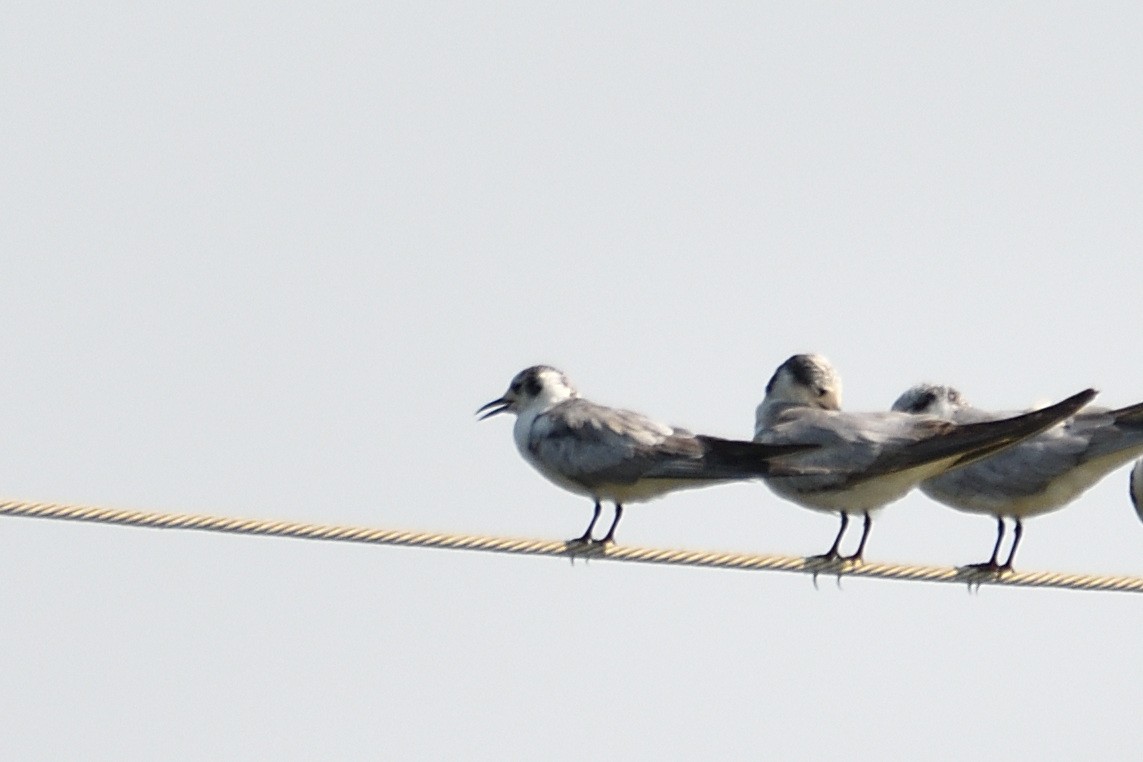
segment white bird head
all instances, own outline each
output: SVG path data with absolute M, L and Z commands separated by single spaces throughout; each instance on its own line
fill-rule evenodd
M 542 412 L 565 400 L 578 397 L 578 393 L 566 376 L 559 370 L 547 365 L 536 365 L 519 372 L 512 380 L 506 392 L 501 397 L 486 404 L 475 412 L 482 420 L 501 413 L 508 412 L 519 414 L 524 411 Z
M 957 410 L 969 406 L 968 400 L 956 389 L 948 386 L 925 383 L 921 383 L 912 387 L 902 394 L 893 404 L 891 408 L 894 411 L 935 416 L 945 419 L 952 419 Z
M 830 410 L 841 410 L 841 380 L 826 358 L 815 354 L 798 354 L 791 357 L 779 366 L 767 384 L 764 404 L 794 404 Z

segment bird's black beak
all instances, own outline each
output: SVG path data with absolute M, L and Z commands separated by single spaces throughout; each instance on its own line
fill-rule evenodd
M 495 415 L 505 412 L 510 408 L 511 401 L 502 397 L 488 403 L 477 410 L 475 414 L 479 416 L 478 420 L 484 420 Z

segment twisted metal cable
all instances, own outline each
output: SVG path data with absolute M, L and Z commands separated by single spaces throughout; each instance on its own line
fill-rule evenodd
M 661 549 L 619 545 L 583 546 L 566 542 L 520 538 L 391 530 L 375 528 L 190 514 L 135 511 L 91 506 L 0 500 L 0 515 L 67 520 L 166 529 L 181 529 L 400 546 L 484 551 L 543 556 L 551 556 L 760 571 L 780 571 L 819 574 L 901 580 L 963 583 L 971 586 L 999 585 L 1097 591 L 1143 592 L 1143 577 L 1012 571 L 997 575 L 964 568 L 894 564 L 868 561 L 834 563 L 802 557 L 675 549 Z

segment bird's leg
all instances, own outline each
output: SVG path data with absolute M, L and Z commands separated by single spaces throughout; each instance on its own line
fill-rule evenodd
M 1022 522 L 1019 517 L 1014 517 L 1014 537 L 1012 546 L 1007 560 L 998 570 L 1003 572 L 1008 571 L 1012 571 L 1013 560 L 1018 546 L 1021 540 L 1023 531 Z
M 866 510 L 864 517 L 863 531 L 856 551 L 845 559 L 853 562 L 861 562 L 868 537 L 871 530 L 872 522 L 871 514 Z
M 847 513 L 840 512 L 841 522 L 838 534 L 829 550 L 824 554 L 809 556 L 807 560 L 813 561 L 832 562 L 840 560 L 842 558 L 838 552 L 840 544 L 848 524 L 849 518 Z
M 840 513 L 841 521 L 839 531 L 833 543 L 828 551 L 823 554 L 810 556 L 806 558 L 806 562 L 820 565 L 833 564 L 839 562 L 842 558 L 839 553 L 839 546 L 848 525 L 848 514 L 843 511 Z M 821 567 L 813 569 L 812 580 L 815 589 L 818 589 L 817 578 L 821 570 Z M 840 571 L 838 571 L 838 584 L 840 588 Z
M 1005 525 L 1001 516 L 997 516 L 998 534 L 990 560 L 982 563 L 970 564 L 963 568 L 977 571 L 994 573 L 1002 569 L 997 563 L 999 550 L 1005 533 Z M 1012 560 L 1010 554 L 1009 562 Z
M 614 543 L 614 532 L 621 518 L 623 510 L 623 506 L 618 501 L 615 505 L 615 517 L 608 531 L 604 537 L 597 542 L 600 544 Z
M 587 528 L 582 536 L 568 541 L 568 544 L 591 544 L 593 541 L 592 535 L 593 529 L 600 515 L 602 509 L 600 501 L 595 500 L 593 516 Z

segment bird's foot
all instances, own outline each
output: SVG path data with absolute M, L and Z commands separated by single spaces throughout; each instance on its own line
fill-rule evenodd
M 565 553 L 574 567 L 577 558 L 588 563 L 599 546 L 597 541 L 587 535 L 565 541 Z
M 991 561 L 965 565 L 957 568 L 959 571 L 984 575 L 997 575 L 1011 570 L 1011 566 L 998 564 L 995 560 L 989 560 Z
M 594 554 L 608 546 L 615 544 L 614 538 L 606 537 L 599 539 L 595 539 L 588 535 L 584 535 L 576 538 L 565 541 L 565 546 L 568 553 L 573 554 Z
M 990 578 L 995 578 L 1012 571 L 1010 564 L 998 564 L 994 559 L 986 562 L 964 565 L 957 568 L 958 575 L 967 581 L 969 594 L 978 592 L 982 584 Z
M 565 543 L 565 547 L 568 553 L 572 555 L 586 553 L 594 547 L 595 542 L 590 535 L 584 535 L 579 537 L 567 540 Z
M 804 557 L 807 565 L 815 565 L 821 567 L 836 565 L 844 563 L 850 560 L 850 558 L 842 555 L 835 550 L 832 550 L 826 553 Z
M 832 549 L 826 553 L 805 557 L 805 566 L 813 568 L 812 575 L 813 586 L 818 590 L 817 578 L 820 573 L 827 570 L 834 569 L 837 573 L 837 584 L 840 589 L 841 571 L 842 567 L 849 563 L 850 559 L 839 554 L 836 549 Z

